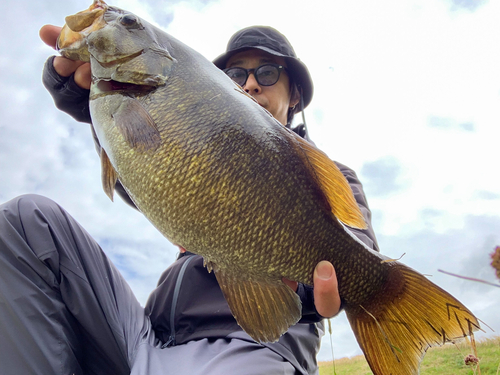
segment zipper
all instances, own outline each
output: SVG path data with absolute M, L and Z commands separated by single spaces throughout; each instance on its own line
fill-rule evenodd
M 176 307 L 178 300 L 181 286 L 184 274 L 189 263 L 193 260 L 194 256 L 189 254 L 189 258 L 185 261 L 180 270 L 177 278 L 173 296 L 170 314 L 170 325 L 171 333 L 167 342 L 162 345 L 161 348 L 166 348 L 170 346 L 176 346 L 175 335 L 175 317 Z

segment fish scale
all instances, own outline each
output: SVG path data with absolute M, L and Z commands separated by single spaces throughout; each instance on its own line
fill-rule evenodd
M 300 298 L 282 281 L 282 277 L 312 285 L 314 268 L 322 259 L 331 262 L 335 268 L 341 297 L 349 322 L 374 374 L 417 374 L 420 362 L 428 347 L 463 338 L 479 328 L 478 320 L 462 303 L 417 272 L 397 261 L 393 261 L 374 251 L 355 238 L 348 227 L 364 228 L 366 224 L 347 181 L 338 168 L 326 155 L 279 123 L 213 64 L 179 41 L 131 13 L 96 0 L 89 9 L 70 17 L 58 40 L 61 55 L 90 62 L 92 75 L 90 106 L 93 127 L 102 147 L 101 158 L 104 191 L 112 198 L 115 183 L 119 180 L 138 208 L 165 237 L 189 251 L 203 256 L 208 270 L 213 271 L 236 321 L 257 342 L 275 341 L 301 318 Z

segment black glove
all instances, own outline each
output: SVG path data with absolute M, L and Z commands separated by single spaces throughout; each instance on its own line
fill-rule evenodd
M 75 120 L 80 122 L 91 123 L 91 120 L 89 108 L 89 96 L 90 90 L 84 89 L 78 86 L 74 80 L 74 75 L 67 77 L 60 76 L 55 70 L 53 64 L 54 56 L 49 57 L 44 66 L 42 80 L 44 85 L 51 95 L 57 108 L 73 117 Z

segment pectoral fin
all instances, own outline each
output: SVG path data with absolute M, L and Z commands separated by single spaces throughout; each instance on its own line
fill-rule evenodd
M 150 115 L 137 99 L 129 97 L 123 97 L 123 101 L 113 116 L 116 126 L 130 146 L 138 151 L 145 152 L 143 151 L 154 150 L 161 144 L 161 138 L 155 122 Z
M 331 211 L 339 221 L 351 227 L 363 229 L 367 228 L 363 215 L 357 204 L 348 182 L 345 177 L 336 165 L 328 156 L 311 144 L 299 136 L 295 137 L 308 165 L 309 165 L 314 176 L 325 196 L 330 206 Z
M 237 322 L 256 342 L 274 342 L 293 325 L 301 318 L 301 303 L 297 294 L 280 280 L 266 282 L 253 280 L 244 280 L 241 275 L 237 276 L 215 269 L 215 274 L 222 291 Z
M 100 156 L 101 162 L 101 173 L 102 183 L 104 191 L 109 198 L 113 201 L 114 190 L 118 177 L 118 175 L 115 170 L 110 161 L 108 156 L 103 148 L 101 148 Z

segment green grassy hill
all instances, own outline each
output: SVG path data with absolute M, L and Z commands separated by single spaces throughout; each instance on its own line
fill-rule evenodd
M 480 373 L 475 366 L 466 366 L 464 360 L 467 355 L 472 354 L 472 348 L 465 341 L 456 345 L 445 345 L 441 347 L 432 348 L 427 351 L 420 368 L 421 375 L 463 375 L 467 374 L 474 375 L 500 375 L 500 336 L 477 341 L 477 350 L 479 359 Z M 335 373 L 333 370 L 333 366 L 331 362 L 320 362 L 320 375 L 368 375 L 372 374 L 366 361 L 364 356 L 357 356 L 352 358 L 343 358 L 335 361 Z

